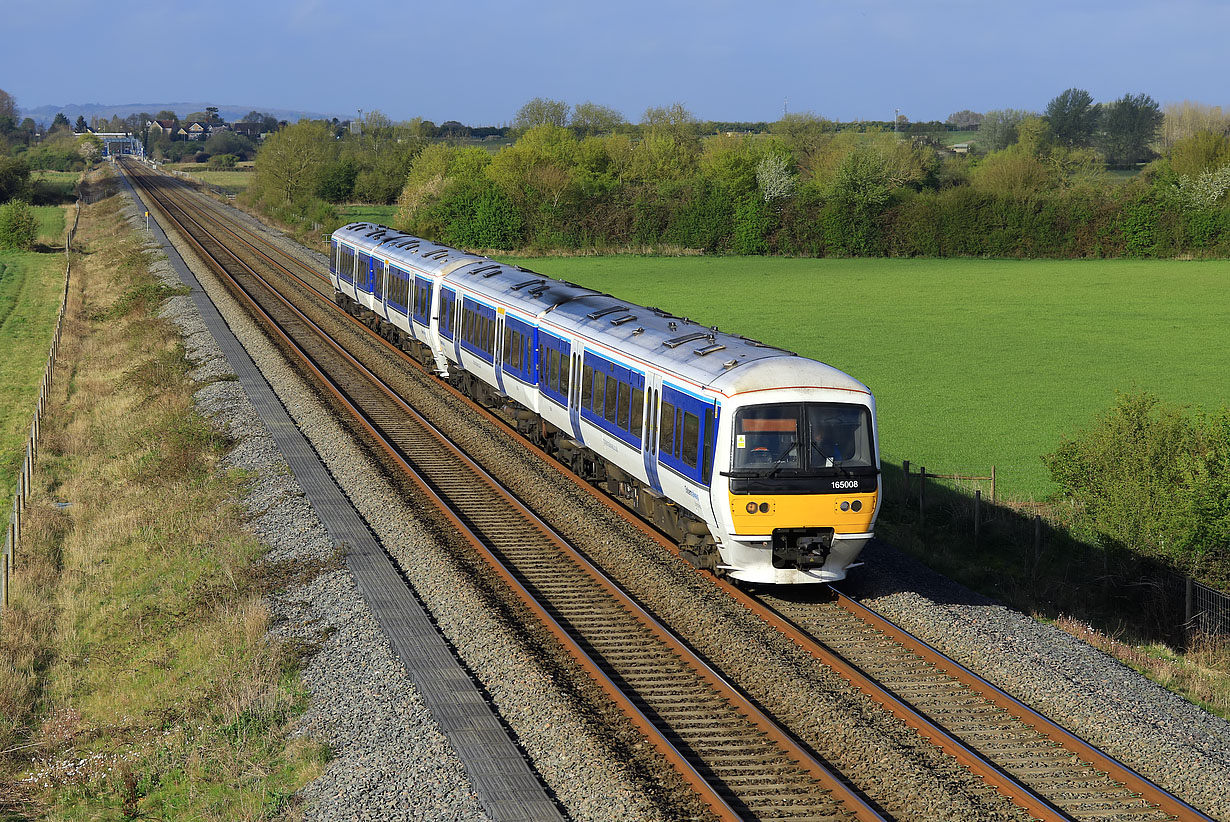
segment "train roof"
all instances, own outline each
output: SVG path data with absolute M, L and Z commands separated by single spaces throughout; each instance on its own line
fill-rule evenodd
M 865 385 L 834 367 L 755 340 L 702 325 L 656 308 L 641 306 L 598 291 L 434 243 L 375 224 L 355 223 L 338 230 L 335 235 L 359 245 L 378 245 L 381 255 L 438 276 L 523 313 L 647 362 L 728 395 L 773 387 L 820 386 L 871 394 Z

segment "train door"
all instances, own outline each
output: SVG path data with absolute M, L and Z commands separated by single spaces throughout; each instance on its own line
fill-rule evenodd
M 573 437 L 577 442 L 584 443 L 580 422 L 581 391 L 583 382 L 582 377 L 582 356 L 581 349 L 570 347 L 571 352 L 570 359 L 568 407 Z
M 503 354 L 505 347 L 505 313 L 503 308 L 498 308 L 495 320 L 495 331 L 493 345 L 493 363 L 495 378 L 498 389 L 501 394 L 506 394 L 504 386 L 503 373 Z
M 658 493 L 662 493 L 662 488 L 658 473 L 658 454 L 660 431 L 661 376 L 648 370 L 645 377 L 645 417 L 643 429 L 642 446 L 644 465 L 651 488 Z

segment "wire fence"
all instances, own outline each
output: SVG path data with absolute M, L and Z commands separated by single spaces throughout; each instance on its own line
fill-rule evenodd
M 27 438 L 23 460 L 18 474 L 9 524 L 5 531 L 3 553 L 0 557 L 0 611 L 10 608 L 11 577 L 20 556 L 23 520 L 31 491 L 34 466 L 37 458 L 41 428 L 52 386 L 54 368 L 63 329 L 71 271 L 71 251 L 80 216 L 81 199 L 79 190 L 73 225 L 66 233 L 65 250 L 66 258 L 64 280 L 59 309 L 33 417 Z
M 1021 549 L 1023 557 L 1035 567 L 1040 563 L 1045 545 L 1054 528 L 1050 521 L 1057 508 L 1053 502 L 1006 503 L 996 500 L 996 470 L 993 466 L 988 475 L 980 476 L 933 473 L 926 468 L 911 469 L 909 460 L 902 462 L 905 501 L 907 506 L 917 505 L 917 521 L 920 528 L 924 526 L 928 511 L 934 504 L 928 495 L 928 484 L 934 480 L 948 480 L 947 490 L 969 498 L 969 505 L 958 505 L 972 521 L 975 551 L 979 545 L 987 522 L 998 514 L 998 531 Z M 1198 635 L 1230 636 L 1230 594 L 1209 586 L 1184 575 L 1158 568 L 1153 578 L 1140 580 L 1140 584 L 1162 593 L 1160 608 L 1170 628 L 1180 631 L 1189 638 Z M 989 484 L 991 497 L 988 505 L 984 488 Z M 955 508 L 950 502 L 947 507 L 949 515 Z

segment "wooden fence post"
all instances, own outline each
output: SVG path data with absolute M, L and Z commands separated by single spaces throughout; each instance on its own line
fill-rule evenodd
M 904 491 L 906 499 L 908 500 L 910 493 L 910 487 L 911 483 L 910 478 L 910 460 L 904 460 L 902 464 L 903 465 L 904 485 Z
M 982 494 L 981 490 L 975 490 L 974 503 L 974 547 L 976 551 L 979 549 L 980 541 L 981 519 L 981 500 Z
M 1035 514 L 1034 521 L 1034 566 L 1035 570 L 1040 562 L 1042 527 L 1042 521 L 1040 515 Z
M 919 524 L 920 530 L 925 524 L 925 498 L 926 470 L 925 466 L 921 466 L 919 474 L 919 511 L 920 513 Z
M 1194 613 L 1194 587 L 1193 580 L 1189 575 L 1185 579 L 1185 633 L 1190 635 Z
M 993 464 L 991 467 L 991 492 L 990 499 L 992 504 L 994 504 L 996 499 L 996 469 Z

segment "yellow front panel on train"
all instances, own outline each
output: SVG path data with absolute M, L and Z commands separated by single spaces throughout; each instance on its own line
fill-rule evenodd
M 833 527 L 836 533 L 864 533 L 870 530 L 875 509 L 877 494 L 873 492 L 864 494 L 787 495 L 763 494 L 728 495 L 735 533 L 742 535 L 768 535 L 776 528 L 817 527 Z M 840 509 L 843 502 L 850 505 L 849 511 Z M 861 510 L 853 511 L 855 500 Z

